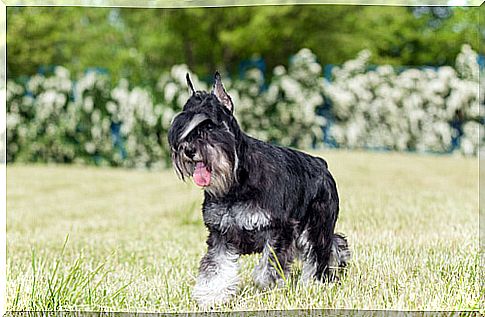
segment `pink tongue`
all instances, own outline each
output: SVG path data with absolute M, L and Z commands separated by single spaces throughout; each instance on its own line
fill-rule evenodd
M 196 165 L 193 175 L 193 179 L 195 183 L 199 186 L 208 186 L 210 183 L 211 174 L 207 168 L 202 162 L 198 162 Z

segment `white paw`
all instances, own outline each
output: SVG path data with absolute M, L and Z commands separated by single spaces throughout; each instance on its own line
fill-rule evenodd
M 261 272 L 255 271 L 253 274 L 253 278 L 254 282 L 258 288 L 263 289 L 267 289 L 271 288 L 274 284 L 274 279 L 269 276 L 269 274 L 261 274 Z
M 218 275 L 211 278 L 199 277 L 195 286 L 192 292 L 192 296 L 197 302 L 200 306 L 206 308 L 222 304 L 226 302 L 233 296 L 237 293 L 237 285 L 239 279 L 237 275 L 229 276 L 220 276 Z
M 253 279 L 256 285 L 261 289 L 269 289 L 275 287 L 275 286 L 280 287 L 284 287 L 286 284 L 283 278 L 277 274 L 277 272 L 267 267 L 265 267 L 262 269 L 257 266 L 253 272 Z

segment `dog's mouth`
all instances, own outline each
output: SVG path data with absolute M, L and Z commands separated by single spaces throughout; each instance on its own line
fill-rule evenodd
M 197 162 L 194 169 L 193 174 L 193 179 L 196 185 L 203 187 L 208 186 L 210 185 L 211 177 L 211 172 L 209 168 L 202 162 Z

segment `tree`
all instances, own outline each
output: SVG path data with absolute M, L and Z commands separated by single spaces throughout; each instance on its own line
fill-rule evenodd
M 417 8 L 377 6 L 297 5 L 299 6 L 277 6 L 173 9 L 93 8 L 71 7 L 8 7 L 7 12 L 7 76 L 11 78 L 38 73 L 40 66 L 63 65 L 76 75 L 90 68 L 95 67 L 107 70 L 114 82 L 125 76 L 132 85 L 155 86 L 160 74 L 175 64 L 185 63 L 207 81 L 216 69 L 225 70 L 232 74 L 237 73 L 240 62 L 257 56 L 264 58 L 268 71 L 281 64 L 287 65 L 290 57 L 304 47 L 310 48 L 316 55 L 320 64 L 340 64 L 352 58 L 360 51 L 367 48 L 373 53 L 372 64 L 415 65 L 452 65 L 462 43 L 468 43 L 476 50 L 483 53 L 483 48 L 479 47 L 478 8 Z

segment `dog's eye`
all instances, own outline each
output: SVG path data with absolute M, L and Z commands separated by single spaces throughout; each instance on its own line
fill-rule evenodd
M 208 131 L 212 131 L 215 127 L 215 125 L 213 123 L 209 122 L 208 124 L 207 122 L 206 128 Z

